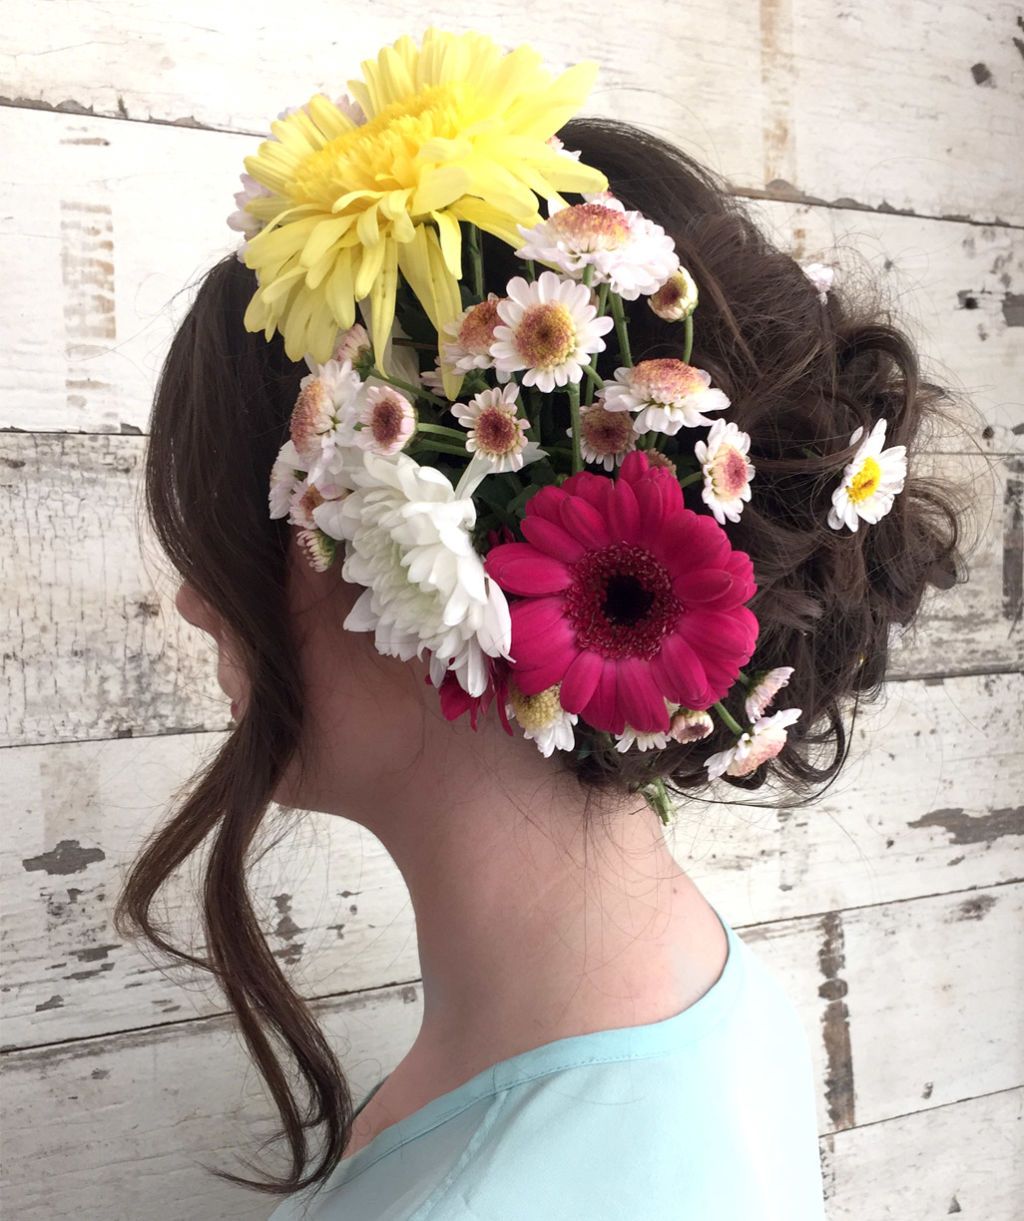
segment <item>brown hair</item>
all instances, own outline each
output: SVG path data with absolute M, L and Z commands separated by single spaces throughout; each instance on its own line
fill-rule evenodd
M 751 435 L 755 493 L 729 538 L 752 557 L 759 590 L 750 604 L 761 625 L 751 670 L 791 664 L 796 670 L 775 704 L 804 710 L 781 755 L 735 785 L 752 789 L 773 775 L 791 800 L 839 773 L 848 744 L 847 714 L 880 690 L 886 669 L 891 626 L 912 623 L 928 582 L 946 587 L 965 575 L 956 489 L 914 471 L 926 424 L 945 417 L 942 390 L 922 382 L 913 345 L 868 292 L 859 300 L 840 283 L 823 305 L 799 264 L 772 244 L 714 176 L 670 144 L 626 123 L 578 118 L 559 132 L 567 146 L 607 174 L 612 192 L 666 229 L 700 290 L 693 359 L 731 399 L 730 418 Z M 285 605 L 289 525 L 267 517 L 267 481 L 306 367 L 285 357 L 281 338 L 246 332 L 241 321 L 256 282 L 233 253 L 211 268 L 171 345 L 157 387 L 146 467 L 147 506 L 159 538 L 176 569 L 219 613 L 238 641 L 252 685 L 247 710 L 210 764 L 195 778 L 183 806 L 153 836 L 135 862 L 119 900 L 115 921 L 125 936 L 138 930 L 164 950 L 215 974 L 279 1110 L 291 1160 L 288 1173 L 252 1180 L 219 1170 L 218 1176 L 273 1194 L 323 1184 L 350 1141 L 353 1100 L 343 1071 L 309 1010 L 288 982 L 263 937 L 245 882 L 253 846 L 273 793 L 300 740 L 303 708 L 293 677 L 299 669 Z M 853 451 L 848 438 L 883 416 L 888 422 L 887 445 L 907 445 L 910 475 L 888 516 L 855 534 L 825 524 L 832 491 Z M 648 752 L 597 750 L 581 761 L 559 752 L 589 791 L 631 788 L 657 775 L 685 794 L 705 784 L 704 759 L 729 743 L 722 730 L 704 741 Z M 211 836 L 202 903 L 208 959 L 200 959 L 169 943 L 151 920 L 152 900 L 170 875 Z M 627 305 L 634 358 L 681 354 L 680 326 L 659 320 L 641 301 Z M 483 234 L 487 288 L 500 293 L 518 269 L 510 248 Z M 298 1069 L 305 1101 L 293 1090 L 270 1036 L 277 1036 Z M 319 1149 L 311 1148 L 310 1133 L 320 1128 Z

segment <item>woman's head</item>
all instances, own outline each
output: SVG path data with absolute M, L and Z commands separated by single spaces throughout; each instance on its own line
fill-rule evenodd
M 155 400 L 147 469 L 148 506 L 159 537 L 183 581 L 178 607 L 221 645 L 220 682 L 236 702 L 237 724 L 184 807 L 138 863 L 121 904 L 126 915 L 158 940 L 147 922 L 148 903 L 166 875 L 209 834 L 216 834 L 207 912 L 211 956 L 283 1112 L 296 1170 L 280 1187 L 294 1190 L 308 1160 L 299 1116 L 260 1033 L 259 1014 L 277 1028 L 297 1058 L 327 1133 L 327 1147 L 313 1177 L 326 1173 L 347 1138 L 350 1100 L 332 1054 L 305 1016 L 261 938 L 243 891 L 215 885 L 240 870 L 269 801 L 348 814 L 370 825 L 387 803 L 446 764 L 469 766 L 477 755 L 517 773 L 578 781 L 584 794 L 623 796 L 656 776 L 695 796 L 706 787 L 705 761 L 729 742 L 727 731 L 657 750 L 619 752 L 609 741 L 582 755 L 560 751 L 542 759 L 530 743 L 503 734 L 494 705 L 478 727 L 443 718 L 424 662 L 381 656 L 371 637 L 340 626 L 360 591 L 333 568 L 316 573 L 305 562 L 293 526 L 267 516 L 267 480 L 308 366 L 287 359 L 281 338 L 246 331 L 242 319 L 256 285 L 253 273 L 232 254 L 210 270 L 170 348 Z M 672 146 L 623 123 L 573 119 L 558 135 L 604 173 L 615 196 L 664 228 L 700 290 L 693 359 L 730 398 L 729 418 L 752 437 L 753 493 L 728 539 L 752 559 L 757 592 L 749 604 L 761 627 L 748 669 L 794 668 L 774 706 L 803 712 L 780 755 L 733 785 L 752 789 L 774 776 L 790 801 L 838 774 L 856 702 L 878 691 L 887 668 L 891 628 L 913 622 L 928 584 L 948 584 L 962 571 L 956 503 L 950 489 L 922 478 L 914 465 L 929 425 L 940 411 L 941 392 L 921 382 L 913 345 L 876 304 L 837 285 L 824 304 L 798 263 L 771 243 L 713 177 Z M 855 534 L 826 524 L 832 493 L 853 452 L 850 436 L 887 420 L 887 445 L 906 445 L 910 473 L 889 514 Z M 633 359 L 680 356 L 680 326 L 658 318 L 642 300 L 628 303 Z M 485 287 L 499 294 L 518 268 L 509 247 L 484 236 Z M 696 486 L 684 489 L 688 505 L 701 508 Z

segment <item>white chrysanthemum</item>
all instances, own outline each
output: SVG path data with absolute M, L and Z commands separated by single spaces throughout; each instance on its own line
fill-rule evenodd
M 525 737 L 535 742 L 542 755 L 549 758 L 555 749 L 572 750 L 575 745 L 574 727 L 578 719 L 577 714 L 565 712 L 559 701 L 560 683 L 534 695 L 524 695 L 511 679 L 508 686 L 508 700 L 506 704 L 506 714 L 519 723 Z
M 907 472 L 906 447 L 901 445 L 883 449 L 887 422 L 884 418 L 877 421 L 869 434 L 861 440 L 864 427 L 858 427 L 850 438 L 850 445 L 860 444 L 852 460 L 845 468 L 841 483 L 834 492 L 827 520 L 830 527 L 839 531 L 844 525 L 854 532 L 858 530 L 860 518 L 874 524 L 891 509 L 895 497 L 903 488 Z
M 789 708 L 755 721 L 749 731 L 744 732 L 730 748 L 712 755 L 707 759 L 705 765 L 710 779 L 715 779 L 725 774 L 739 777 L 749 775 L 763 763 L 777 756 L 785 745 L 787 738 L 786 728 L 799 718 L 802 710 L 798 708 Z
M 497 310 L 501 298 L 490 292 L 485 300 L 467 307 L 443 328 L 450 339 L 440 345 L 444 363 L 460 372 L 467 373 L 475 369 L 490 369 L 494 367 L 494 360 L 490 350 L 495 338 L 494 329 L 502 321 Z M 510 374 L 498 371 L 498 379 L 502 382 L 508 381 Z
M 337 451 L 354 444 L 354 424 L 363 403 L 363 383 L 347 360 L 340 362 L 330 360 L 301 379 L 299 393 L 291 415 L 290 428 L 291 439 L 311 482 L 318 483 L 325 474 L 336 472 L 345 457 Z
M 794 671 L 794 667 L 777 667 L 758 676 L 748 692 L 745 701 L 745 711 L 749 721 L 754 722 L 763 717 L 778 691 L 787 684 Z
M 702 413 L 722 410 L 729 406 L 729 400 L 722 390 L 710 388 L 710 374 L 674 358 L 659 358 L 641 361 L 631 368 L 621 367 L 615 371 L 613 382 L 605 382 L 596 394 L 608 411 L 635 411 L 639 413 L 633 420 L 633 427 L 638 435 L 653 431 L 674 435 L 683 427 L 711 425 L 714 421 Z
M 282 445 L 271 469 L 268 499 L 270 519 L 282 518 L 289 514 L 292 496 L 302 480 L 302 473 L 305 468 L 293 442 L 289 440 Z
M 454 403 L 450 410 L 460 424 L 468 430 L 466 449 L 488 462 L 494 472 L 518 471 L 526 464 L 547 456 L 537 442 L 527 439 L 525 434 L 530 425 L 528 420 L 519 415 L 517 400 L 521 388 L 514 382 L 503 387 L 489 389 L 476 394 L 468 404 Z
M 583 365 L 589 363 L 591 356 L 605 348 L 602 336 L 614 326 L 611 316 L 598 317 L 587 286 L 546 271 L 532 284 L 522 277 L 513 277 L 507 284 L 507 298 L 498 303 L 498 312 L 503 324 L 494 328 L 495 340 L 490 349 L 497 370 L 505 374 L 525 370 L 522 380 L 525 386 L 533 385 L 547 394 L 557 386 L 580 381 L 583 376 Z
M 405 453 L 384 457 L 361 450 L 362 464 L 349 473 L 354 490 L 343 499 L 326 502 L 312 511 L 316 523 L 328 536 L 345 540 L 344 579 L 365 587 L 343 623 L 352 631 L 374 631 L 377 651 L 406 660 L 430 650 L 430 680 L 438 687 L 448 670 L 453 670 L 462 688 L 473 697 L 483 694 L 488 682 L 487 656 L 508 658 L 511 641 L 511 618 L 503 590 L 485 575 L 482 559 L 472 546 L 471 531 L 477 519 L 471 491 L 487 473 L 484 466 L 467 473 L 456 490 L 441 471 L 422 466 Z
M 354 429 L 354 441 L 360 447 L 381 455 L 395 454 L 404 448 L 416 432 L 417 414 L 415 408 L 407 397 L 394 387 L 384 384 L 374 384 L 365 387 L 365 405 L 359 413 L 358 422 L 361 427 Z
M 817 262 L 801 265 L 802 269 L 817 291 L 821 303 L 827 303 L 828 293 L 833 286 L 834 278 L 834 267 Z
M 683 267 L 678 267 L 648 299 L 648 305 L 657 316 L 667 321 L 683 321 L 695 311 L 698 303 L 698 292 L 697 287 L 690 273 Z
M 523 243 L 515 252 L 518 257 L 548 264 L 563 273 L 581 280 L 585 267 L 592 267 L 591 284 L 608 283 L 612 291 L 625 299 L 634 300 L 642 293 L 654 293 L 679 265 L 672 239 L 661 228 L 636 211 L 627 211 L 619 200 L 604 191 L 599 195 L 584 195 L 584 203 L 571 205 L 549 200 L 548 219 L 528 228 L 517 224 Z
M 702 499 L 712 511 L 719 524 L 739 521 L 744 503 L 751 499 L 750 482 L 756 470 L 747 457 L 751 438 L 734 423 L 718 418 L 712 425 L 706 441 L 698 441 L 695 446 L 695 455 L 700 463 L 704 477 Z
M 636 447 L 636 437 L 630 416 L 621 413 L 608 411 L 600 402 L 580 407 L 580 446 L 582 459 L 586 462 L 602 465 L 609 473 L 621 462 L 625 455 Z M 566 435 L 572 438 L 572 426 L 566 430 Z

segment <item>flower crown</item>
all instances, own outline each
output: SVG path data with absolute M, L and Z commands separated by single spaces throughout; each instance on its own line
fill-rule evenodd
M 602 744 L 643 751 L 707 738 L 719 718 L 734 736 L 733 745 L 706 760 L 708 777 L 748 775 L 781 750 L 800 708 L 766 713 L 792 667 L 746 675 L 759 626 L 747 603 L 756 591 L 751 558 L 732 546 L 724 525 L 737 522 L 751 495 L 750 437 L 722 415 L 731 403 L 706 372 L 690 364 L 698 290 L 663 229 L 610 194 L 606 177 L 563 146 L 555 134 L 580 107 L 595 77 L 595 64 L 578 64 L 552 79 L 528 46 L 505 53 L 487 36 L 429 31 L 418 48 L 407 35 L 362 65 L 364 77 L 334 102 L 322 94 L 281 113 L 246 169 L 229 224 L 245 235 L 237 256 L 257 274 L 258 287 L 244 315 L 246 330 L 282 333 L 286 354 L 308 365 L 270 481 L 270 517 L 289 519 L 313 568 L 327 570 L 343 545 L 342 576 L 362 589 L 343 626 L 372 633 L 379 653 L 404 659 L 426 656 L 445 717 L 468 715 L 473 729 L 493 701 L 508 733 L 513 719 L 546 757 L 556 749 L 587 754 Z M 853 530 L 886 514 L 906 478 L 905 447 L 884 448 L 885 420 L 880 420 L 861 442 L 832 497 L 829 526 Z M 679 323 L 681 357 L 633 360 L 623 302 L 642 297 L 658 317 Z M 524 273 L 508 279 L 504 296 L 484 292 L 481 230 L 511 245 Z M 672 817 L 664 785 L 655 779 L 643 791 L 665 823 Z M 831 269 L 816 263 L 804 269 L 824 303 Z M 686 508 L 682 489 L 697 484 L 708 513 Z M 614 329 L 619 367 L 598 369 Z M 738 686 L 743 713 L 726 706 Z

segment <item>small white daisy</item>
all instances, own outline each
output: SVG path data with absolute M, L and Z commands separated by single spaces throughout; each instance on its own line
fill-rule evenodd
M 777 667 L 757 676 L 748 691 L 745 701 L 745 711 L 749 721 L 754 722 L 763 717 L 778 691 L 787 684 L 794 671 L 794 667 Z
M 653 431 L 674 435 L 684 426 L 693 427 L 712 424 L 713 420 L 702 413 L 722 410 L 729 406 L 729 400 L 722 390 L 710 388 L 710 374 L 674 358 L 659 358 L 641 361 L 632 368 L 620 368 L 615 371 L 614 381 L 605 383 L 596 393 L 608 411 L 635 411 L 639 413 L 633 420 L 633 428 L 638 435 Z
M 719 524 L 739 521 L 744 503 L 751 500 L 750 482 L 756 470 L 747 458 L 751 438 L 734 423 L 718 418 L 711 427 L 706 441 L 698 441 L 695 446 L 695 455 L 700 463 L 704 476 L 702 499 L 712 511 Z
M 668 745 L 668 732 L 638 732 L 627 724 L 622 734 L 616 736 L 616 750 L 625 754 L 634 744 L 639 751 L 646 751 L 652 749 L 662 749 Z
M 468 430 L 466 449 L 489 461 L 491 469 L 496 473 L 519 470 L 526 464 L 546 456 L 545 451 L 535 442 L 526 438 L 525 433 L 530 424 L 527 419 L 519 415 L 517 401 L 519 386 L 513 382 L 503 387 L 490 389 L 477 393 L 468 404 L 454 403 L 450 410 L 460 424 Z
M 549 758 L 555 749 L 572 750 L 575 745 L 574 728 L 578 719 L 577 714 L 567 712 L 561 707 L 559 699 L 560 683 L 534 695 L 524 695 L 511 679 L 508 686 L 508 700 L 506 704 L 506 714 L 518 722 L 525 737 L 535 742 L 542 755 Z
M 354 369 L 367 362 L 371 367 L 373 363 L 372 345 L 368 331 L 361 323 L 355 323 L 352 327 L 340 333 L 335 342 L 332 359 L 340 363 L 348 359 Z
M 673 242 L 662 229 L 636 211 L 627 211 L 621 202 L 609 193 L 605 192 L 598 195 L 584 195 L 584 203 L 571 206 L 549 200 L 549 218 L 529 228 L 516 225 L 525 242 L 515 252 L 517 257 L 535 260 L 552 266 L 578 280 L 587 266 L 593 267 L 592 284 L 608 283 L 611 289 L 625 299 L 634 300 L 642 293 L 653 293 L 679 265 Z
M 657 316 L 667 321 L 683 321 L 695 311 L 698 303 L 698 292 L 697 287 L 689 272 L 684 267 L 678 267 L 648 299 L 648 305 Z
M 798 708 L 789 708 L 755 721 L 749 730 L 743 733 L 729 749 L 710 755 L 705 764 L 709 778 L 715 779 L 725 774 L 739 777 L 751 774 L 763 763 L 777 756 L 785 745 L 787 738 L 786 728 L 800 717 L 802 710 Z
M 602 336 L 615 325 L 611 316 L 598 317 L 588 287 L 568 279 L 562 279 L 551 271 L 546 271 L 532 284 L 522 277 L 512 277 L 507 286 L 508 297 L 496 306 L 503 325 L 496 326 L 490 352 L 498 371 L 509 374 L 524 369 L 523 383 L 547 393 L 572 381 L 577 383 L 583 376 L 583 365 L 589 363 L 591 356 L 605 348 Z
M 397 453 L 405 447 L 416 431 L 417 413 L 409 399 L 397 389 L 389 385 L 375 384 L 367 387 L 365 393 L 365 405 L 359 414 L 358 421 L 361 427 L 354 429 L 354 442 L 362 448 L 384 456 Z
M 494 360 L 490 350 L 495 338 L 494 329 L 502 321 L 497 311 L 501 299 L 495 293 L 489 293 L 487 299 L 464 309 L 460 315 L 446 324 L 445 329 L 451 340 L 442 343 L 443 361 L 459 372 L 468 373 L 475 369 L 490 369 L 494 367 Z M 506 382 L 509 378 L 509 373 L 499 373 L 499 381 Z
M 819 299 L 822 304 L 827 303 L 828 293 L 833 286 L 834 278 L 834 268 L 829 265 L 817 262 L 813 262 L 805 265 L 801 264 L 802 269 L 818 293 Z
M 584 461 L 601 465 L 610 472 L 620 463 L 625 455 L 636 447 L 636 435 L 633 430 L 631 418 L 626 414 L 609 411 L 598 402 L 580 407 L 580 443 L 581 455 Z M 572 437 L 572 426 L 565 431 L 568 437 Z
M 877 420 L 869 435 L 863 438 L 863 427 L 857 427 L 850 439 L 850 445 L 860 444 L 853 458 L 845 468 L 841 484 L 834 490 L 827 520 L 831 528 L 841 530 L 844 525 L 854 532 L 858 530 L 860 519 L 873 524 L 890 511 L 895 497 L 903 488 L 907 472 L 906 447 L 901 445 L 883 449 L 887 422 L 884 418 Z
M 317 482 L 324 473 L 334 469 L 337 448 L 351 445 L 354 439 L 353 427 L 356 415 L 362 404 L 363 384 L 348 360 L 340 362 L 330 360 L 319 368 L 319 372 L 307 374 L 300 382 L 300 389 L 290 420 L 291 439 L 311 482 Z
M 298 453 L 293 442 L 289 440 L 283 444 L 271 469 L 268 499 L 270 519 L 276 519 L 284 517 L 289 513 L 292 496 L 301 481 L 300 473 L 304 470 L 303 462 Z
M 687 743 L 704 739 L 714 731 L 714 721 L 707 711 L 688 709 L 684 707 L 679 707 L 672 716 L 668 736 L 680 743 Z

